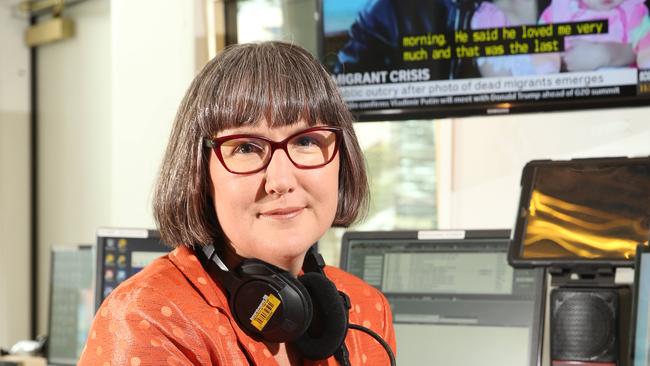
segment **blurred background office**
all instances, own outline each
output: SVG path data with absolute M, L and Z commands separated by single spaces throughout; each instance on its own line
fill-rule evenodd
M 98 226 L 154 228 L 151 210 L 151 192 L 176 109 L 190 81 L 211 56 L 228 43 L 275 39 L 296 42 L 317 53 L 316 0 L 241 0 L 224 3 L 211 0 L 105 0 L 67 1 L 63 14 L 74 22 L 74 34 L 71 38 L 30 48 L 24 41 L 24 32 L 30 24 L 30 15 L 19 10 L 19 0 L 0 0 L 0 347 L 47 332 L 50 253 L 52 247 L 95 243 Z M 625 108 L 405 121 L 363 122 L 355 124 L 369 164 L 373 199 L 369 218 L 354 229 L 375 230 L 406 229 L 493 229 L 512 228 L 519 194 L 519 180 L 523 164 L 532 159 L 563 159 L 600 156 L 650 156 L 650 107 Z M 338 265 L 342 229 L 332 229 L 319 245 L 327 263 Z

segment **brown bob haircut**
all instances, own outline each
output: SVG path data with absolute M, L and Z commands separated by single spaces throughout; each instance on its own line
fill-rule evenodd
M 333 225 L 347 227 L 366 213 L 369 193 L 364 159 L 352 126 L 353 119 L 328 72 L 308 51 L 296 45 L 280 42 L 255 43 L 230 46 L 208 63 L 195 78 L 186 93 L 177 112 L 157 183 L 154 192 L 153 204 L 154 216 L 164 242 L 173 247 L 181 245 L 191 246 L 212 243 L 221 239 L 222 235 L 210 193 L 209 157 L 213 150 L 203 147 L 203 138 L 215 136 L 221 130 L 250 125 L 257 125 L 265 120 L 270 127 L 287 126 L 303 120 L 310 126 L 319 125 L 339 126 L 343 131 L 343 139 L 340 150 L 339 193 L 338 205 Z

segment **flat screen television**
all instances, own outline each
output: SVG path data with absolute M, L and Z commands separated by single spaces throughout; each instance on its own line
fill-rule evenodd
M 333 75 L 348 105 L 360 120 L 374 120 L 447 117 L 452 116 L 502 114 L 507 113 L 648 105 L 650 101 L 650 25 L 647 0 L 351 0 L 347 1 L 319 0 L 320 58 Z

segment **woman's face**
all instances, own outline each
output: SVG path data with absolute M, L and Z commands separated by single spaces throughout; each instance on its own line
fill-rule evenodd
M 250 174 L 233 174 L 226 170 L 212 150 L 209 165 L 214 204 L 220 225 L 229 243 L 238 255 L 247 258 L 257 258 L 295 273 L 300 270 L 305 253 L 329 228 L 334 220 L 338 201 L 339 156 L 323 167 L 314 169 L 298 169 L 289 159 L 283 150 L 277 149 L 265 170 Z M 217 137 L 238 134 L 252 134 L 262 136 L 275 141 L 280 141 L 293 134 L 309 127 L 304 121 L 288 126 L 269 129 L 263 120 L 258 126 L 249 126 L 226 130 L 219 133 Z

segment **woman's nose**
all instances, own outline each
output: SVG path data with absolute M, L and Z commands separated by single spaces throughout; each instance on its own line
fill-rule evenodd
M 295 173 L 296 168 L 287 155 L 285 151 L 279 149 L 274 151 L 265 172 L 265 191 L 269 194 L 275 194 L 280 195 L 293 192 L 296 184 Z

